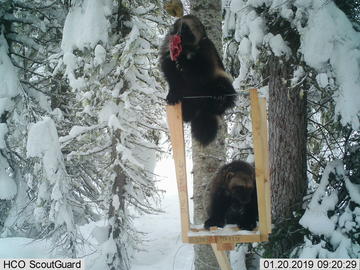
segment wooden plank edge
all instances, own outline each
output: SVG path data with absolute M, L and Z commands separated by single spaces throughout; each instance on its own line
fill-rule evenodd
M 245 243 L 258 242 L 267 241 L 267 237 L 267 235 L 263 235 L 263 239 L 266 239 L 266 240 L 261 240 L 261 236 L 262 235 L 259 234 L 255 235 L 251 235 L 221 236 L 188 236 L 188 242 L 186 243 L 195 244 L 208 244 L 215 243 L 219 244 L 232 243 L 236 244 L 237 243 Z
M 217 243 L 216 246 L 217 250 L 222 251 L 230 251 L 235 249 L 236 243 L 220 243 L 222 244 Z
M 271 210 L 271 196 L 270 183 L 269 160 L 269 149 L 268 124 L 267 109 L 266 107 L 267 103 L 266 98 L 261 97 L 259 100 L 261 119 L 262 124 L 261 131 L 263 137 L 264 147 L 263 152 L 263 156 L 265 168 L 265 198 L 266 204 L 267 226 L 267 233 L 271 233 L 272 229 Z
M 264 158 L 262 154 L 266 148 L 264 140 L 264 130 L 263 125 L 264 125 L 261 113 L 261 109 L 257 89 L 250 89 L 251 114 L 252 126 L 255 161 L 256 182 L 257 188 L 258 209 L 259 219 L 259 230 L 261 235 L 267 234 L 268 230 L 268 226 L 267 209 L 265 195 L 266 166 Z
M 229 258 L 225 252 L 226 251 L 221 251 L 217 249 L 217 245 L 215 244 L 211 244 L 211 245 L 213 249 L 214 255 L 215 253 L 216 258 L 221 270 L 232 270 L 232 269 Z
M 186 243 L 190 240 L 188 240 L 188 233 L 190 228 L 189 207 L 187 186 L 186 163 L 185 148 L 184 131 L 183 124 L 181 107 L 181 103 L 173 105 L 166 105 L 167 120 L 173 152 L 173 157 L 175 165 L 176 179 L 177 183 L 180 206 L 181 229 L 182 233 L 182 241 Z
M 190 225 L 190 232 L 195 232 L 193 233 L 201 232 L 205 232 L 218 233 L 216 232 L 222 233 L 226 232 L 230 233 L 234 232 L 235 233 L 241 231 L 253 232 L 254 233 L 258 232 L 258 227 L 255 227 L 252 231 L 244 230 L 240 228 L 235 224 L 228 224 L 224 226 L 226 227 L 220 227 L 214 226 L 210 227 L 210 230 L 208 230 L 203 227 L 196 226 Z

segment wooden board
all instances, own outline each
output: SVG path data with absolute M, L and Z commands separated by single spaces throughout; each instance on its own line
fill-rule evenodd
M 263 155 L 265 167 L 265 194 L 266 207 L 267 221 L 268 233 L 271 233 L 272 229 L 271 224 L 271 190 L 270 181 L 269 160 L 269 142 L 267 114 L 266 103 L 267 103 L 265 98 L 259 98 L 261 119 L 263 127 L 262 130 L 264 141 L 264 149 Z
M 252 235 L 239 235 L 219 236 L 189 236 L 188 238 L 189 242 L 187 243 L 196 244 L 208 244 L 215 243 L 219 244 L 236 243 L 243 243 L 258 242 L 265 241 L 269 240 L 265 237 L 264 236 L 262 240 L 260 237 L 260 234 L 254 234 Z
M 188 233 L 190 226 L 188 196 L 187 183 L 186 164 L 185 149 L 184 132 L 182 116 L 181 103 L 174 105 L 168 105 L 166 109 L 171 142 L 173 150 L 173 156 L 175 164 L 176 176 L 177 180 L 178 192 L 180 203 L 181 226 L 182 232 L 182 239 L 184 243 L 189 242 Z
M 230 251 L 235 249 L 235 245 L 237 244 L 234 243 L 224 243 L 220 244 L 216 244 L 216 246 L 217 250 L 222 251 Z
M 215 244 L 211 244 L 212 247 L 215 255 L 217 259 L 217 261 L 221 269 L 222 270 L 232 270 L 232 268 L 228 257 L 225 251 L 221 250 L 218 250 L 217 245 Z
M 190 232 L 189 209 L 186 170 L 184 132 L 181 108 L 181 104 L 166 107 L 170 137 L 173 148 L 173 155 L 175 163 L 180 206 L 182 237 L 183 242 L 195 244 L 215 244 L 218 250 L 229 250 L 234 248 L 236 243 L 259 242 L 268 240 L 268 235 L 271 231 L 271 222 L 270 189 L 268 159 L 268 136 L 267 123 L 266 100 L 258 97 L 257 89 L 250 89 L 251 109 L 251 115 L 253 126 L 253 132 L 257 193 L 259 209 L 259 227 L 257 232 L 251 233 L 243 233 L 236 232 L 225 235 L 216 235 L 212 234 L 208 235 L 200 232 L 200 230 Z
M 268 209 L 266 205 L 265 184 L 267 177 L 268 172 L 267 168 L 268 164 L 264 155 L 267 149 L 267 122 L 263 118 L 266 109 L 260 107 L 264 106 L 264 102 L 260 103 L 258 96 L 257 89 L 251 89 L 250 92 L 251 110 L 251 114 L 253 134 L 254 151 L 255 159 L 255 167 L 256 177 L 257 193 L 259 216 L 259 224 L 260 240 L 265 242 L 268 237 L 268 233 L 270 225 L 268 222 L 269 221 L 268 214 Z

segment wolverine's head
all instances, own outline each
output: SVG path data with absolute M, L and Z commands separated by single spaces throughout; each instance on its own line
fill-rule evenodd
M 240 204 L 244 204 L 249 203 L 252 197 L 254 192 L 256 192 L 255 174 L 253 169 L 250 165 L 246 165 L 249 167 L 244 167 L 238 165 L 238 167 L 233 167 L 225 174 L 227 187 L 228 192 L 232 199 Z
M 206 33 L 204 25 L 201 22 L 198 18 L 192 15 L 186 15 L 179 19 L 175 22 L 171 31 L 170 32 L 171 36 L 177 34 L 181 36 L 182 41 L 183 45 L 197 45 L 202 38 L 206 37 Z

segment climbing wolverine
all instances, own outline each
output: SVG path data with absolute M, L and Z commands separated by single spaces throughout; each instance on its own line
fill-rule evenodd
M 225 72 L 223 64 L 213 43 L 207 36 L 204 26 L 198 18 L 192 15 L 187 15 L 176 20 L 166 36 L 160 50 L 160 67 L 169 86 L 169 92 L 166 98 L 167 103 L 172 105 L 182 101 L 183 118 L 185 122 L 191 122 L 191 128 L 193 136 L 203 145 L 207 145 L 216 138 L 218 127 L 218 116 L 223 114 L 228 109 L 234 106 L 235 98 L 235 91 L 232 85 L 232 80 L 230 75 Z
M 222 166 L 212 181 L 209 210 L 208 212 L 209 216 L 204 225 L 207 230 L 212 226 L 222 227 L 226 224 L 235 224 L 240 228 L 246 230 L 251 230 L 255 228 L 258 217 L 257 194 L 256 190 L 255 171 L 253 167 L 249 163 L 238 160 Z

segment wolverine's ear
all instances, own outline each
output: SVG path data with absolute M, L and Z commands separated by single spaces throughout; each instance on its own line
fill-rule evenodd
M 179 0 L 172 0 L 164 4 L 164 7 L 167 12 L 172 16 L 178 17 L 182 17 L 184 13 L 183 6 L 182 2 Z

